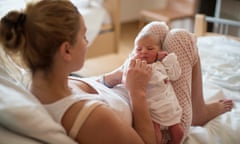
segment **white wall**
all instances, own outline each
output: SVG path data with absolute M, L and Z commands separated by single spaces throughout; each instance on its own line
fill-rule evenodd
M 167 0 L 120 0 L 121 4 L 121 9 L 120 7 L 121 13 L 121 18 L 120 18 L 122 23 L 137 20 L 139 19 L 139 14 L 141 10 L 146 9 L 163 8 L 165 5 Z M 190 30 L 188 31 L 193 31 L 193 21 L 190 19 L 184 19 L 186 20 L 182 20 L 174 21 L 171 25 L 172 28 L 184 28 Z
M 160 8 L 164 6 L 166 0 L 120 0 L 121 6 L 121 10 L 120 8 L 121 14 L 121 22 L 127 22 L 137 20 L 139 17 L 139 12 L 143 9 L 147 9 L 158 8 L 158 7 Z
M 7 13 L 8 12 L 12 10 L 23 10 L 21 9 L 25 8 L 25 1 L 23 0 L 0 0 L 0 18 L 6 15 Z

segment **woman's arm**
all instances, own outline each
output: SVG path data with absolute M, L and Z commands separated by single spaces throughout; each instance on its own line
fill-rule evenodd
M 78 141 L 85 144 L 144 144 L 144 140 L 140 137 L 132 127 L 121 120 L 119 116 L 107 106 L 101 106 L 97 108 L 94 111 L 83 126 L 79 133 L 77 140 Z
M 151 141 L 149 140 L 145 140 L 145 137 L 142 137 L 137 130 L 133 128 L 129 125 L 124 122 L 114 111 L 107 106 L 105 105 L 101 105 L 94 109 L 83 125 L 79 131 L 75 140 L 79 143 L 90 144 L 145 144 L 155 144 L 148 141 Z M 80 102 L 75 104 L 71 107 L 69 109 L 65 114 L 62 122 L 63 124 L 68 134 L 77 116 L 82 108 L 83 108 L 84 102 Z M 142 125 L 143 127 L 148 124 L 144 121 L 143 121 Z M 147 131 L 145 131 L 146 135 L 150 133 Z M 140 115 L 144 115 L 145 114 L 139 113 Z M 150 136 L 146 138 L 151 138 Z M 139 132 L 142 133 L 144 132 Z
M 133 112 L 133 126 L 136 131 L 142 138 L 145 142 L 146 143 L 156 143 L 156 141 L 155 134 L 149 109 L 146 99 L 147 85 L 150 79 L 152 70 L 150 66 L 149 68 L 146 61 L 142 61 L 138 59 L 136 60 L 131 60 L 127 71 L 126 82 L 126 86 L 129 91 L 129 95 L 131 96 L 131 100 Z

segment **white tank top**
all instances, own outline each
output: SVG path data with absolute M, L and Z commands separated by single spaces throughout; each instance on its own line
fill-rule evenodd
M 82 100 L 97 100 L 102 102 L 107 105 L 115 111 L 123 121 L 130 125 L 132 124 L 132 118 L 131 109 L 126 99 L 119 93 L 113 89 L 110 89 L 106 87 L 102 84 L 98 82 L 93 78 L 79 78 L 79 80 L 83 81 L 90 85 L 91 86 L 96 90 L 98 94 L 89 94 L 83 91 L 81 92 L 80 93 L 78 89 L 78 93 L 74 93 L 70 96 L 64 98 L 60 100 L 53 103 L 44 105 L 44 106 L 52 116 L 55 120 L 57 122 L 61 124 L 61 121 L 64 114 L 68 109 L 71 106 L 75 103 Z

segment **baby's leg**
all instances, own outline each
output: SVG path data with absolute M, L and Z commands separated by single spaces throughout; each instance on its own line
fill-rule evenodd
M 157 144 L 161 144 L 162 142 L 162 136 L 160 128 L 160 125 L 157 123 L 153 121 L 153 124 L 155 132 Z
M 182 126 L 179 122 L 179 124 L 176 124 L 169 127 L 170 134 L 171 138 L 170 144 L 180 144 L 182 141 L 184 135 L 184 131 Z

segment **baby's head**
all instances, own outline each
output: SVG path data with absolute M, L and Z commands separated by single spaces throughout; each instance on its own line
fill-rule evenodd
M 135 39 L 134 45 L 135 43 L 136 45 L 136 42 L 147 36 L 152 36 L 156 38 L 156 42 L 159 43 L 159 47 L 161 48 L 164 40 L 169 30 L 169 28 L 165 22 L 156 21 L 152 21 L 154 22 L 151 22 L 142 28 L 141 31 L 140 31 Z
M 169 29 L 165 22 L 153 21 L 146 25 L 139 33 L 135 39 L 134 44 L 134 48 L 131 55 L 136 58 L 144 59 L 147 60 L 148 63 L 150 63 L 154 62 L 158 52 L 162 50 L 162 46 L 165 38 L 169 30 Z

